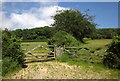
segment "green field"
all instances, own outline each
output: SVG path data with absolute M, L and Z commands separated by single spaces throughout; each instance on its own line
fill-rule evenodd
M 31 50 L 39 45 L 47 45 L 47 43 L 45 42 L 22 42 L 21 45 L 22 49 L 24 52 L 25 53 Z
M 108 47 L 108 45 L 113 41 L 110 39 L 103 39 L 105 40 L 101 39 L 99 40 L 90 40 L 85 43 L 87 44 L 82 44 L 81 47 L 86 48 L 90 49 L 89 50 L 89 51 L 84 50 L 79 53 L 80 55 L 83 54 L 83 59 L 84 58 L 88 59 L 88 61 L 93 62 L 98 62 L 96 63 L 102 62 L 103 57 L 106 53 L 106 51 Z M 86 58 L 84 55 L 84 54 L 86 54 Z
M 98 39 L 96 40 L 90 40 L 86 41 L 86 44 L 82 44 L 81 47 L 86 47 L 92 50 L 99 49 L 97 48 L 102 48 L 102 49 L 106 48 L 106 45 L 110 44 L 112 41 L 112 39 Z
M 67 50 L 74 51 L 76 50 L 77 51 L 72 53 L 75 54 L 80 58 L 75 58 L 75 60 L 80 61 L 94 63 L 102 63 L 102 60 L 105 54 L 107 54 L 106 51 L 108 47 L 108 46 L 111 42 L 113 40 L 109 39 L 102 39 L 98 40 L 89 40 L 85 42 L 87 43 L 83 44 L 82 44 L 78 47 L 81 49 L 77 49 L 73 48 L 75 49 L 71 48 L 73 49 L 70 48 Z

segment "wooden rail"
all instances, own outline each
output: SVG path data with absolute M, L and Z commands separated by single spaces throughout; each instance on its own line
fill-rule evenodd
M 68 47 L 62 46 L 64 47 L 58 47 L 54 45 L 39 45 L 37 46 L 31 50 L 25 53 L 28 54 L 32 57 L 26 58 L 27 59 L 32 60 L 32 58 L 38 60 L 43 59 L 41 60 L 45 59 L 46 60 L 47 59 L 54 58 L 58 57 L 65 52 L 71 53 L 74 54 L 78 51 L 82 49 L 90 50 L 88 48 L 76 47 Z M 50 52 L 45 54 L 46 53 L 42 52 L 37 52 L 38 54 L 38 57 L 37 54 L 35 56 L 35 52 L 31 52 L 33 51 L 40 47 L 44 47 L 42 46 L 46 46 L 48 47 L 44 49 L 47 50 L 48 50 L 49 48 Z M 43 55 L 39 55 L 40 53 L 45 53 Z M 71 49 L 72 49 L 72 50 L 71 51 Z
M 56 47 L 53 45 L 39 45 L 37 46 L 31 50 L 30 50 L 24 54 L 26 54 L 26 56 L 25 61 L 26 59 L 25 63 L 32 61 L 30 62 L 34 61 L 38 61 L 45 60 L 55 59 L 56 55 Z M 44 53 L 42 52 L 38 52 L 37 51 L 38 55 L 36 54 L 35 56 L 35 53 L 33 51 L 40 47 L 44 47 L 42 46 L 46 46 L 49 47 L 44 49 L 46 50 L 50 49 L 50 52 L 48 53 L 43 54 L 45 55 L 39 55 L 39 53 Z M 28 55 L 30 56 L 27 56 Z

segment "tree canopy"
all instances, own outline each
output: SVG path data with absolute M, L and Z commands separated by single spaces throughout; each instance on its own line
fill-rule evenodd
M 55 21 L 53 25 L 57 30 L 60 30 L 65 31 L 71 34 L 79 40 L 81 40 L 88 35 L 92 33 L 95 29 L 95 24 L 94 24 L 91 22 L 90 21 L 88 17 L 85 16 L 87 15 L 82 15 L 80 11 L 72 10 L 63 10 L 61 11 L 57 11 L 57 13 L 54 17 L 53 15 L 53 18 Z
M 24 41 L 47 41 L 47 39 L 51 38 L 55 32 L 55 31 L 54 27 L 50 27 L 46 26 L 44 27 L 42 27 L 30 29 L 25 29 L 21 30 L 23 29 L 18 29 L 14 31 L 12 31 L 12 34 L 16 36 L 18 38 L 20 38 Z

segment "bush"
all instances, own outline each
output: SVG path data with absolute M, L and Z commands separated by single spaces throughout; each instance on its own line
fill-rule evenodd
M 5 76 L 5 75 L 18 69 L 19 67 L 20 69 L 20 66 L 18 62 L 13 60 L 13 59 L 9 57 L 5 57 L 2 61 L 3 61 L 2 68 L 2 75 Z
M 70 60 L 70 58 L 68 53 L 65 53 L 63 54 L 59 57 L 56 59 L 61 62 L 66 62 Z
M 109 54 L 105 55 L 105 56 L 103 60 L 103 63 L 107 66 L 111 68 L 113 68 L 120 69 L 120 49 L 119 51 L 120 43 L 120 36 L 118 36 L 114 38 L 112 43 L 110 45 L 108 49 L 107 48 L 107 53 Z
M 10 32 L 8 30 L 4 30 L 6 31 L 3 31 L 2 36 L 2 60 L 3 58 L 2 65 L 3 66 L 2 73 L 4 77 L 5 75 L 16 70 L 16 68 L 20 68 L 19 67 L 24 65 L 24 59 L 25 55 L 22 51 L 21 47 L 20 46 L 20 40 L 12 36 Z
M 68 46 L 79 46 L 80 44 L 80 42 L 71 35 L 66 32 L 62 31 L 60 31 L 56 33 L 52 38 L 52 39 L 49 40 L 48 44 L 52 45 L 61 46 L 65 46 L 63 45 Z

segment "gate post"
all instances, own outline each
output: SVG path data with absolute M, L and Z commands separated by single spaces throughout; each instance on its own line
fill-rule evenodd
M 54 58 L 56 58 L 56 46 L 54 46 Z
M 62 47 L 56 47 L 55 52 L 56 57 L 59 57 L 62 53 L 63 55 L 64 48 Z

